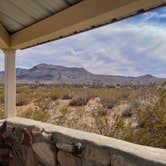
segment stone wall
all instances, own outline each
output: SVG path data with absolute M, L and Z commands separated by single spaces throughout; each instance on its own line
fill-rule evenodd
M 19 118 L 15 118 L 9 119 L 2 123 L 0 130 L 0 165 L 21 166 L 88 166 L 162 166 L 166 165 L 166 150 L 138 145 L 115 139 L 91 133 L 70 129 L 36 121 L 27 119 Z

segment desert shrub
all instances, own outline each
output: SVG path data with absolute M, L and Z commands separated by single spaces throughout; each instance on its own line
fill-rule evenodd
M 71 106 L 83 106 L 87 104 L 90 98 L 87 96 L 77 96 L 73 98 L 72 99 L 69 104 Z
M 121 114 L 122 117 L 125 118 L 131 118 L 133 114 L 133 110 L 140 106 L 141 105 L 136 104 L 138 103 L 134 101 L 135 102 L 129 103 L 129 105 L 125 108 L 127 109 L 123 110 L 123 112 Z
M 0 107 L 0 119 L 3 119 L 4 117 L 4 109 L 3 111 Z
M 16 106 L 21 106 L 29 104 L 31 102 L 31 98 L 28 97 L 31 97 L 27 94 L 21 93 L 18 95 L 17 94 L 16 102 Z
M 66 99 L 72 99 L 72 94 L 66 93 L 65 92 L 62 96 L 62 99 L 66 100 L 64 99 L 68 100 Z
M 61 112 L 64 117 L 67 112 L 68 112 L 68 108 L 66 106 L 62 106 L 64 107 L 60 108 L 60 112 Z
M 18 115 L 25 118 L 32 119 L 32 117 L 33 111 L 31 107 L 29 108 L 25 111 L 23 111 Z
M 116 104 L 112 102 L 109 98 L 103 97 L 102 96 L 101 101 L 102 105 L 106 108 L 108 109 L 112 109 L 115 105 Z
M 62 107 L 62 109 L 61 107 L 59 111 L 63 114 L 59 117 L 58 118 L 57 120 L 56 118 L 56 123 L 54 124 L 58 125 L 62 125 L 63 127 L 65 120 L 66 122 L 66 115 L 68 111 L 68 108 L 66 107 Z M 70 125 L 72 122 L 69 122 Z M 67 127 L 68 127 L 68 126 L 67 125 Z
M 110 131 L 109 130 L 108 116 L 107 112 L 108 114 L 108 110 L 103 107 L 99 107 L 93 114 L 93 117 L 95 121 L 94 129 L 95 128 L 97 133 L 100 134 L 107 136 Z
M 17 95 L 18 99 L 17 105 L 24 105 L 27 103 L 27 99 L 32 102 L 38 107 L 39 107 L 39 111 L 32 110 L 35 108 L 30 108 L 25 111 L 20 113 L 22 117 L 43 121 L 49 121 L 56 124 L 88 131 L 95 132 L 100 134 L 117 138 L 136 143 L 146 145 L 158 147 L 166 148 L 166 90 L 164 85 L 162 86 L 150 85 L 146 86 L 124 87 L 118 87 L 116 88 L 112 87 L 108 88 L 104 87 L 89 87 L 66 85 L 35 85 L 35 87 L 31 87 L 28 85 L 18 85 Z M 93 112 L 86 112 L 84 107 L 90 99 L 96 97 L 100 98 L 103 107 L 97 109 Z M 60 108 L 58 102 L 61 103 L 61 100 L 56 99 L 71 99 L 70 106 L 79 106 L 74 108 L 68 108 L 68 100 L 67 102 L 67 106 Z M 123 103 L 127 103 L 129 105 L 120 115 L 120 112 L 109 112 L 109 109 L 115 108 L 116 111 L 122 109 L 116 106 L 121 105 L 123 106 Z M 49 109 L 54 110 L 56 115 L 56 109 L 60 109 L 60 115 L 56 117 L 50 117 L 54 111 L 49 113 Z M 0 101 L 1 107 L 3 110 L 3 91 L 0 87 Z M 83 123 L 79 121 L 83 116 L 85 119 Z M 3 111 L 0 110 L 0 117 L 2 117 Z M 90 119 L 89 122 L 86 118 L 86 115 Z
M 0 85 L 0 104 L 4 103 L 4 87 Z
M 94 114 L 100 117 L 102 116 L 106 116 L 108 112 L 108 110 L 106 108 L 102 107 L 101 107 L 97 109 L 97 114 Z
M 35 111 L 33 114 L 32 119 L 40 121 L 47 122 L 50 118 L 50 116 L 48 110 L 38 110 L 40 111 Z
M 133 113 L 132 113 L 131 109 L 127 109 L 123 111 L 121 115 L 123 116 L 121 117 L 128 118 L 132 117 Z
M 103 135 L 107 136 L 110 131 L 109 129 L 108 118 L 107 116 L 101 116 L 95 119 L 96 123 L 97 132 L 102 135 Z
M 124 139 L 124 137 L 126 133 L 126 131 L 125 122 L 121 116 L 122 115 L 116 114 L 115 114 L 113 118 L 115 119 L 113 124 L 110 128 L 110 133 L 109 131 L 107 135 L 113 137 L 120 139 Z
M 166 91 L 164 90 L 160 90 L 157 102 L 151 103 L 150 104 L 141 106 L 141 107 L 134 110 L 135 116 L 139 127 L 137 127 L 137 130 L 132 129 L 130 133 L 128 133 L 124 139 L 128 141 L 134 142 L 140 144 L 157 147 L 164 148 L 166 148 L 166 102 L 165 104 L 166 96 Z
M 4 93 L 2 91 L 0 94 L 0 103 L 4 103 Z
M 34 90 L 32 90 L 33 94 L 32 92 L 33 95 L 32 96 L 34 100 L 40 100 L 41 98 L 41 100 L 46 98 L 50 98 L 50 96 L 53 91 L 50 87 L 50 89 L 45 88 L 47 87 L 37 86 L 39 87 Z
M 47 122 L 50 118 L 49 112 L 46 110 L 42 110 L 34 111 L 31 107 L 29 108 L 25 111 L 21 112 L 19 116 L 30 119 L 32 119 L 40 121 Z
M 34 101 L 36 106 L 37 106 L 42 110 L 49 110 L 50 106 L 51 100 L 50 98 L 40 98 Z
M 62 93 L 60 91 L 54 90 L 51 92 L 50 92 L 49 96 L 51 99 L 52 100 L 56 100 L 62 97 Z

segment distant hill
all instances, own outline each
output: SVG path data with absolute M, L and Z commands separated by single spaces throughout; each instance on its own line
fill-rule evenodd
M 61 84 L 59 83 L 68 84 L 76 84 L 81 85 L 79 84 L 98 85 L 108 86 L 121 85 L 147 85 L 153 83 L 159 84 L 163 83 L 166 79 L 164 78 L 158 78 L 151 75 L 145 75 L 137 77 L 114 76 L 112 75 L 103 75 L 93 74 L 89 72 L 85 69 L 84 68 L 70 67 L 59 66 L 57 65 L 39 64 L 29 69 L 25 69 L 19 68 L 16 69 L 17 81 L 17 82 L 24 83 L 32 83 L 36 82 L 45 83 L 54 83 Z M 4 77 L 4 71 L 0 71 L 0 81 L 3 81 Z

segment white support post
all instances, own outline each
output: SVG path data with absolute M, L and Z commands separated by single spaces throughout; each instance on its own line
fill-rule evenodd
M 15 50 L 9 49 L 8 49 L 3 50 L 3 51 L 5 55 L 5 118 L 8 118 L 16 116 L 16 74 L 15 57 Z

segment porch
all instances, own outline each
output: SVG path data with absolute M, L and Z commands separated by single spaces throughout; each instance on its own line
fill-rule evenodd
M 26 5 L 21 1 L 16 1 L 13 4 L 8 1 L 0 1 L 0 12 L 2 12 L 2 17 L 0 17 L 0 49 L 3 49 L 5 60 L 5 77 L 4 81 L 5 87 L 5 119 L 1 121 L 1 137 L 2 143 L 5 143 L 5 150 L 0 152 L 0 160 L 4 162 L 3 154 L 7 157 L 6 165 L 59 165 L 63 166 L 71 162 L 71 166 L 79 165 L 112 166 L 131 165 L 135 166 L 140 165 L 166 165 L 166 150 L 138 145 L 94 134 L 56 126 L 32 120 L 20 118 L 16 117 L 16 67 L 15 63 L 16 55 L 16 50 L 23 49 L 54 40 L 62 38 L 106 24 L 115 22 L 140 13 L 162 6 L 166 4 L 165 0 L 146 1 L 142 0 L 117 0 L 116 2 L 112 0 L 105 0 L 104 3 L 99 0 L 62 0 L 58 5 L 56 0 L 39 3 L 39 2 L 26 1 L 27 5 Z M 18 151 L 22 157 L 19 159 Z M 37 13 L 36 14 L 36 10 L 41 12 Z M 46 150 L 46 153 L 42 153 Z
M 164 149 L 154 148 L 135 144 L 95 134 L 72 129 L 66 128 L 28 119 L 21 118 L 17 117 L 13 117 L 5 120 L 1 120 L 0 135 L 0 148 L 0 163 L 3 165 L 16 165 L 20 166 L 25 165 L 37 166 L 35 165 L 53 166 L 57 165 L 62 166 L 70 165 L 71 166 L 82 166 L 80 165 L 91 166 L 93 165 L 98 166 L 149 166 L 162 166 L 166 165 L 166 150 Z M 4 122 L 6 122 L 6 126 L 4 126 Z M 2 139 L 3 141 L 3 147 L 2 144 Z

